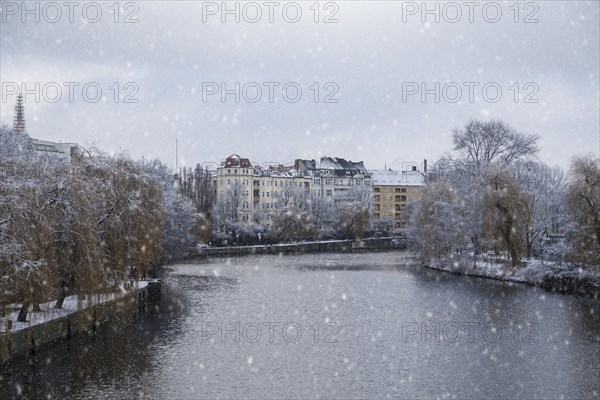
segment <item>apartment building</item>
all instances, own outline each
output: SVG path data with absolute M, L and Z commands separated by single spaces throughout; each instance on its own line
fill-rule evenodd
M 255 168 L 248 158 L 243 158 L 236 154 L 232 154 L 224 160 L 217 169 L 216 175 L 217 189 L 217 202 L 227 200 L 229 203 L 230 213 L 236 215 L 239 222 L 248 224 L 252 221 L 253 213 L 253 208 Z
M 425 175 L 415 168 L 409 171 L 385 170 L 370 170 L 373 183 L 373 218 L 388 218 L 394 220 L 397 224 L 401 221 L 403 209 L 409 201 L 417 198 L 421 190 L 426 184 Z
M 371 190 L 371 176 L 365 167 L 362 161 L 356 162 L 348 161 L 342 158 L 332 157 L 322 157 L 318 166 L 315 160 L 307 160 L 297 159 L 294 164 L 296 169 L 304 175 L 312 177 L 312 195 L 316 197 L 321 196 L 332 197 L 335 202 L 351 200 L 362 192 Z
M 297 170 L 291 166 L 275 165 L 264 167 L 255 165 L 248 159 L 232 153 L 217 169 L 216 177 L 217 185 L 217 200 L 222 202 L 229 201 L 232 214 L 237 212 L 237 221 L 248 225 L 254 222 L 270 225 L 272 220 L 272 214 L 278 210 L 287 206 L 308 206 L 306 202 L 310 199 L 312 177 Z

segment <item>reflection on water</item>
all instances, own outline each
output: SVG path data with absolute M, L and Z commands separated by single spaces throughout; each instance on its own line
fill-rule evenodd
M 81 338 L 48 350 L 31 362 L 21 360 L 2 372 L 0 398 L 7 399 L 23 394 L 25 398 L 98 399 L 116 398 L 123 399 L 155 398 L 166 399 L 233 398 L 378 398 L 382 397 L 425 398 L 437 397 L 482 398 L 584 398 L 600 396 L 600 309 L 598 300 L 549 293 L 527 286 L 460 276 L 419 268 L 409 253 L 393 252 L 377 254 L 330 254 L 287 256 L 257 256 L 218 260 L 205 264 L 172 265 L 163 280 L 164 286 L 160 304 L 135 325 L 118 332 L 104 330 L 93 339 Z

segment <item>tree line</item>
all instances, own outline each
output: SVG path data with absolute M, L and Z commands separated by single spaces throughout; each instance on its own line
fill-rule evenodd
M 600 266 L 600 161 L 592 156 L 581 156 L 573 158 L 568 175 L 561 168 L 548 166 L 537 159 L 539 136 L 520 132 L 501 120 L 481 121 L 472 120 L 463 127 L 452 131 L 453 149 L 441 157 L 434 165 L 428 176 L 428 183 L 419 200 L 410 206 L 410 234 L 412 245 L 421 253 L 423 260 L 440 259 L 464 263 L 467 258 L 476 265 L 477 260 L 489 253 L 498 254 L 503 252 L 509 255 L 513 268 L 521 265 L 523 259 L 544 256 L 557 262 L 565 261 L 585 265 Z
M 26 321 L 30 305 L 37 312 L 41 303 L 55 300 L 55 308 L 61 308 L 67 295 L 76 294 L 80 300 L 91 294 L 120 291 L 127 280 L 147 277 L 154 265 L 187 255 L 195 246 L 194 228 L 199 219 L 192 202 L 175 191 L 172 184 L 172 176 L 167 167 L 159 161 L 133 161 L 124 153 L 108 155 L 96 149 L 76 148 L 69 162 L 54 155 L 36 152 L 29 137 L 2 126 L 0 130 L 0 307 L 16 302 L 22 305 L 17 321 Z

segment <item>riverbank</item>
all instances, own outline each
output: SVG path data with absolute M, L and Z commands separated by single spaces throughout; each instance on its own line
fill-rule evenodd
M 358 241 L 354 240 L 339 240 L 317 241 L 266 245 L 244 246 L 212 247 L 198 247 L 197 255 L 200 259 L 207 258 L 240 256 L 253 255 L 276 254 L 286 254 L 293 253 L 298 254 L 324 252 L 369 252 L 395 250 L 402 250 L 406 249 L 405 239 L 401 237 L 386 237 L 382 238 L 369 238 Z
M 5 362 L 17 357 L 33 354 L 41 348 L 63 340 L 69 340 L 76 335 L 85 334 L 94 334 L 102 325 L 108 325 L 116 329 L 139 318 L 144 312 L 148 300 L 160 293 L 160 281 L 154 280 L 136 282 L 133 287 L 122 292 L 90 295 L 80 301 L 77 295 L 67 297 L 61 309 L 53 308 L 55 301 L 45 303 L 40 305 L 41 311 L 35 312 L 30 310 L 27 322 L 16 322 L 21 304 L 15 304 L 7 306 L 5 316 L 0 317 L 0 362 Z
M 600 299 L 600 269 L 596 268 L 588 269 L 561 266 L 535 259 L 524 261 L 522 266 L 514 268 L 505 261 L 478 261 L 474 266 L 472 260 L 436 260 L 422 263 L 424 267 L 440 271 L 495 280 L 527 284 L 540 287 L 549 291 L 567 294 L 575 294 Z

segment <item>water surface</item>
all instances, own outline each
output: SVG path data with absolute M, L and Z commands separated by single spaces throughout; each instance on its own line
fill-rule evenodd
M 576 398 L 599 398 L 600 383 L 600 302 L 593 299 L 550 293 L 534 287 L 455 275 L 420 268 L 407 252 L 373 254 L 325 254 L 278 257 L 269 256 L 214 260 L 208 263 L 171 265 L 163 278 L 164 286 L 160 303 L 142 321 L 117 333 L 106 329 L 91 340 L 83 337 L 51 349 L 29 361 L 18 361 L 9 369 L 3 365 L 0 399 L 18 398 L 98 399 L 303 398 Z

